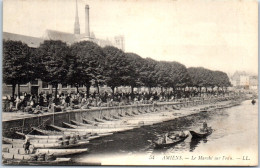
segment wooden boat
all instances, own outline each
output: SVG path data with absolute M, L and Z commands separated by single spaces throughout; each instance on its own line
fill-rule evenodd
M 87 134 L 88 134 L 90 133 L 85 130 L 87 129 L 70 129 L 57 126 L 53 125 L 48 125 L 51 127 L 55 129 L 60 131 L 73 133 L 82 135 Z
M 64 122 L 61 123 L 67 127 L 72 128 L 84 127 L 84 126 L 80 126 L 74 125 Z M 89 127 L 87 126 L 85 126 L 85 128 Z
M 37 131 L 37 132 L 42 134 L 45 135 L 62 135 L 65 133 L 57 131 L 44 130 L 36 127 L 32 127 L 33 130 Z
M 204 138 L 211 134 L 212 134 L 213 130 L 211 129 L 207 132 L 203 133 L 199 132 L 201 133 L 198 133 L 194 131 L 190 131 L 191 134 L 193 138 Z
M 94 126 L 91 124 L 85 124 L 80 122 L 74 121 L 76 120 L 71 120 L 71 124 L 72 123 L 78 126 Z
M 14 139 L 3 137 L 2 136 L 2 141 L 6 143 L 12 144 L 13 143 L 19 143 L 23 144 L 25 141 L 26 140 L 18 139 Z
M 86 148 L 84 149 L 37 149 L 35 153 L 36 154 L 42 153 L 49 154 L 53 154 L 55 156 L 64 156 L 68 155 L 81 153 L 86 152 L 89 150 Z
M 93 125 L 89 126 L 87 123 L 87 125 L 83 124 L 79 125 L 74 125 L 64 122 L 61 123 L 67 127 L 75 129 L 85 129 L 85 130 L 90 132 L 90 133 L 94 132 L 91 130 L 95 129 L 93 130 L 98 129 L 103 129 L 97 126 L 91 126 Z
M 61 149 L 43 148 L 45 149 L 41 149 L 31 150 L 31 154 L 30 155 L 35 154 L 41 154 L 39 153 L 48 154 L 52 154 L 57 157 L 58 156 L 64 156 L 68 155 L 81 153 L 89 151 L 88 150 L 87 148 L 81 149 Z M 17 154 L 24 155 L 28 155 L 28 154 L 25 153 L 24 148 L 14 147 L 13 148 L 9 147 L 5 147 L 1 149 L 3 150 L 2 151 L 6 153 Z
M 45 148 L 60 149 L 67 148 L 71 148 L 80 146 L 85 145 L 89 143 L 90 142 L 86 140 L 84 141 L 78 141 L 74 144 L 69 144 L 65 143 L 62 141 L 58 143 L 30 143 L 34 146 L 33 147 L 38 149 Z M 23 143 L 14 143 L 9 146 L 9 147 L 18 148 L 23 148 Z
M 129 113 L 129 112 L 124 113 L 128 116 L 129 116 L 133 117 L 134 115 Z
M 31 139 L 37 138 L 44 139 L 42 138 L 47 139 L 57 139 L 67 137 L 69 136 L 61 135 L 28 135 L 30 134 L 25 135 L 24 133 L 19 132 L 15 132 L 15 133 L 24 137 L 26 137 L 26 136 L 30 138 Z
M 55 160 L 51 161 L 28 161 L 28 164 L 31 165 L 58 165 L 62 164 L 66 165 L 71 162 L 71 158 L 56 158 Z
M 81 134 L 73 133 L 64 131 L 62 131 L 58 133 L 64 134 L 62 135 L 66 137 L 65 138 L 67 137 L 68 138 L 74 136 L 80 137 L 78 138 L 81 139 L 88 139 L 86 138 L 92 134 Z M 44 130 L 37 128 L 34 129 L 38 131 L 36 132 L 39 132 L 43 134 L 44 135 L 50 135 L 47 133 L 50 133 L 46 130 Z M 64 139 L 64 137 L 62 138 Z
M 56 135 L 58 136 L 52 135 L 28 135 L 28 134 L 26 135 L 22 133 L 16 132 L 20 135 L 24 137 L 26 137 L 30 138 L 31 141 L 35 141 L 41 143 L 41 141 L 60 141 L 62 140 L 64 142 L 72 137 L 76 137 L 79 141 L 79 139 L 82 140 L 89 140 L 89 136 L 90 138 L 91 134 L 78 134 L 72 133 L 65 135 L 67 134 L 61 135 Z
M 82 124 L 84 125 L 74 125 L 64 122 L 61 123 L 67 127 L 75 129 L 85 129 L 86 131 L 90 131 L 91 133 L 91 130 L 96 129 L 103 129 L 97 126 L 91 126 L 93 125 L 89 126 L 88 124 L 86 125 Z
M 63 124 L 72 128 L 76 130 L 84 130 L 88 132 L 95 133 L 101 133 L 116 132 L 124 131 L 129 130 L 134 128 L 132 127 L 124 127 L 110 128 L 100 127 L 102 128 L 96 127 L 90 127 L 92 128 L 82 126 L 78 126 L 70 124 L 63 122 Z
M 108 132 L 112 130 L 106 130 L 102 131 L 102 129 L 98 129 L 95 131 L 91 132 L 87 131 L 87 135 L 86 133 L 86 130 L 88 129 L 82 128 L 84 129 L 68 129 L 52 125 L 49 125 L 54 128 L 59 129 L 66 131 L 68 131 L 68 130 L 72 133 L 76 133 L 76 135 L 78 134 L 83 136 L 85 135 L 89 136 L 88 135 L 98 135 L 100 137 L 110 135 L 114 134 L 112 133 L 114 132 Z
M 56 136 L 54 135 L 48 136 L 48 134 L 44 135 L 26 135 L 22 133 L 20 133 L 21 135 L 25 137 L 27 136 L 32 140 L 52 140 L 50 139 L 58 140 L 63 139 L 61 140 L 68 139 L 72 136 L 79 136 L 81 140 L 85 139 L 86 140 L 90 140 L 98 138 L 105 136 L 108 136 L 114 134 L 112 133 L 104 133 L 84 135 L 72 134 L 69 135 L 71 136 L 66 136 L 60 137 L 62 136 Z
M 106 122 L 106 121 L 98 118 L 94 118 L 95 121 L 98 122 L 102 123 Z
M 144 110 L 145 113 L 151 113 L 147 110 Z
M 103 119 L 109 121 L 117 121 L 117 119 L 110 118 L 105 116 L 103 116 Z
M 125 117 L 127 115 L 123 114 L 117 114 L 121 117 Z
M 172 108 L 175 110 L 181 110 L 179 109 L 181 108 L 176 105 L 172 105 Z
M 115 115 L 111 115 L 112 117 L 116 119 L 120 119 L 120 117 Z
M 13 144 L 8 143 L 10 144 L 2 144 L 2 150 L 5 148 L 23 148 L 23 144 L 11 143 Z
M 78 126 L 84 126 L 89 127 L 89 126 L 93 127 L 102 128 L 117 128 L 117 127 L 121 128 L 122 126 L 129 127 L 136 127 L 136 125 L 126 125 L 122 123 L 115 124 L 103 123 L 99 123 L 97 126 L 95 125 L 86 124 L 79 122 L 73 120 L 73 121 L 71 120 L 72 123 Z
M 56 143 L 62 141 L 58 139 L 31 139 L 30 141 L 32 144 L 39 143 L 45 144 L 50 143 Z M 6 143 L 10 143 L 10 144 L 14 143 L 18 143 L 22 144 L 26 141 L 25 140 L 19 139 L 14 139 L 3 137 L 2 140 L 3 141 Z
M 175 140 L 171 141 L 173 142 L 166 143 L 162 143 L 154 142 L 155 146 L 155 148 L 160 148 L 172 146 L 177 145 L 179 143 L 184 141 L 189 135 L 187 135 L 183 137 L 179 137 L 179 139 Z
M 140 113 L 133 111 L 132 110 L 132 114 L 137 115 L 141 114 Z
M 85 122 L 85 123 L 93 125 L 97 124 L 99 123 L 91 120 L 85 119 L 87 118 L 82 118 L 83 122 Z
M 22 165 L 26 164 L 33 165 L 51 165 L 67 163 L 71 162 L 71 158 L 56 158 L 55 160 L 49 161 L 30 161 L 31 155 L 24 155 L 8 153 L 3 152 L 2 155 L 2 157 L 5 163 L 14 165 L 15 164 Z
M 138 110 L 139 114 L 143 114 L 146 113 L 140 110 Z
M 72 130 L 71 133 L 72 137 L 74 135 L 85 136 L 85 135 L 88 137 L 86 138 L 91 138 L 93 136 L 97 136 L 99 137 L 106 136 L 114 134 L 109 132 L 99 133 L 83 133 L 85 132 L 84 129 L 83 130 L 82 132 L 77 132 L 79 129 L 69 129 L 63 128 L 58 126 L 50 125 L 48 126 L 50 126 L 57 129 L 68 130 Z M 76 130 L 76 133 L 75 131 L 73 130 Z M 81 130 L 82 130 L 82 129 L 80 129 Z M 81 134 L 78 134 L 79 133 Z
M 2 153 L 19 154 L 22 155 L 27 155 L 29 154 L 25 153 L 25 149 L 19 146 L 4 145 L 3 147 L 2 145 Z M 33 151 L 33 148 L 30 147 L 30 152 Z

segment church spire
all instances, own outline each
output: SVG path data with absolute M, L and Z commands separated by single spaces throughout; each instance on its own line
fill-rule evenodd
M 80 27 L 78 13 L 78 9 L 77 0 L 76 1 L 76 13 L 75 17 L 74 30 L 74 34 L 80 34 Z

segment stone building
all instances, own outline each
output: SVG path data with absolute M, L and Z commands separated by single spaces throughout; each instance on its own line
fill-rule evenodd
M 85 41 L 92 41 L 102 47 L 109 46 L 114 46 L 124 51 L 125 47 L 125 43 L 124 36 L 119 35 L 105 39 L 96 38 L 93 32 L 90 33 L 89 20 L 89 7 L 87 4 L 85 7 L 85 32 L 81 33 L 79 20 L 78 13 L 78 9 L 77 0 L 76 1 L 76 10 L 74 26 L 74 32 L 72 33 L 63 32 L 55 30 L 46 30 L 41 38 L 28 36 L 17 34 L 7 32 L 3 32 L 3 40 L 7 40 L 20 41 L 27 44 L 30 48 L 35 48 L 39 47 L 41 43 L 45 40 L 60 40 L 70 45 L 76 42 Z M 46 83 L 40 80 L 36 80 L 31 82 L 24 85 L 20 85 L 20 92 L 32 93 L 33 94 L 46 93 L 50 93 L 54 92 L 54 88 Z M 76 92 L 76 88 L 72 86 L 63 86 L 60 84 L 58 88 L 59 93 L 63 93 L 70 92 L 68 93 Z M 3 96 L 7 95 L 11 95 L 12 89 L 11 85 L 3 84 Z M 81 86 L 79 90 L 85 91 L 85 87 Z M 17 92 L 17 86 L 16 88 L 16 94 Z M 107 87 L 102 89 L 108 89 Z M 92 87 L 91 90 L 95 90 Z
M 258 89 L 258 77 L 255 75 L 251 75 L 247 73 L 244 71 L 237 71 L 233 74 L 234 75 L 230 77 L 231 83 L 234 86 L 232 87 L 247 89 L 251 89 L 255 90 Z

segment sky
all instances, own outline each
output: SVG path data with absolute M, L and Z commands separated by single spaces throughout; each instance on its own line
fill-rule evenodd
M 233 73 L 237 70 L 257 74 L 258 72 L 258 17 L 258 5 L 256 0 L 190 0 L 134 0 L 78 0 L 78 8 L 81 33 L 85 31 L 85 5 L 88 4 L 90 8 L 90 31 L 94 33 L 97 38 L 103 38 L 112 37 L 118 35 L 124 35 L 125 39 L 125 52 L 133 52 L 145 58 L 149 57 L 156 60 L 175 61 L 182 63 L 187 67 L 204 67 L 213 70 L 221 70 L 229 74 Z M 3 0 L 3 31 L 8 32 L 37 37 L 43 37 L 45 30 L 50 29 L 71 33 L 73 33 L 74 27 L 76 0 Z

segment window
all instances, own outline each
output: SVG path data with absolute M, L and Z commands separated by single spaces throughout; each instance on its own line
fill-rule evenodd
M 31 85 L 38 85 L 38 80 L 33 80 L 35 81 L 31 81 Z
M 55 85 L 52 85 L 52 89 L 55 89 Z M 61 87 L 58 85 L 57 89 L 59 89 Z
M 62 88 L 67 88 L 69 86 L 66 84 L 62 84 Z
M 84 87 L 83 84 L 80 84 L 79 87 L 82 88 Z
M 21 84 L 19 85 L 23 87 L 28 86 L 28 83 L 24 84 Z
M 42 84 L 42 88 L 49 88 L 49 87 L 48 83 L 43 81 Z

